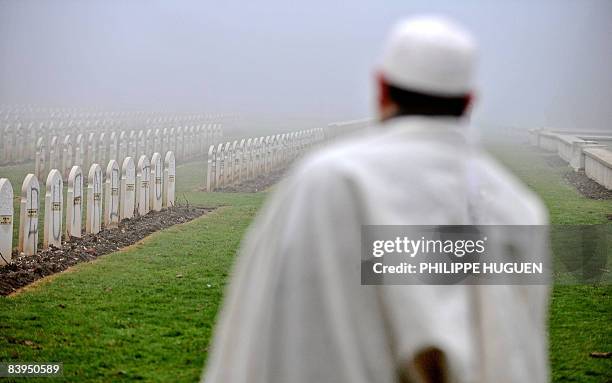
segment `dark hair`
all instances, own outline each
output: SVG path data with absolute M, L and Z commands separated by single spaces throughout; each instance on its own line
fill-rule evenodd
M 467 108 L 469 101 L 469 95 L 455 96 L 438 96 L 411 91 L 393 86 L 387 84 L 389 98 L 399 107 L 398 115 L 416 115 L 439 116 L 462 116 Z

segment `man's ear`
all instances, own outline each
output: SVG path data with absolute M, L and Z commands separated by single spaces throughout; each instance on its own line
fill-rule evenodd
M 379 72 L 376 73 L 377 95 L 377 99 L 379 108 L 382 108 L 390 103 L 389 94 L 389 89 L 383 75 Z
M 469 92 L 465 97 L 466 98 L 464 111 L 463 115 L 465 116 L 469 116 L 471 114 L 475 100 L 476 96 L 474 91 Z
M 389 88 L 385 79 L 381 72 L 377 72 L 376 75 L 377 101 L 377 107 L 379 119 L 383 121 L 391 117 L 396 114 L 397 110 L 397 106 L 391 99 L 389 95 Z

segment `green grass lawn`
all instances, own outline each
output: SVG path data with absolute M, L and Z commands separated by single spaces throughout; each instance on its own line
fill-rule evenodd
M 612 284 L 573 285 L 555 284 L 552 294 L 549 325 L 550 339 L 550 351 L 553 382 L 603 382 L 612 380 L 612 359 L 595 359 L 588 356 L 591 351 L 612 351 Z M 612 200 L 591 200 L 582 196 L 562 178 L 563 174 L 572 170 L 566 166 L 550 166 L 545 159 L 552 155 L 527 147 L 504 145 L 490 146 L 490 151 L 541 196 L 549 211 L 551 223 L 555 225 L 596 224 L 605 224 L 609 234 L 612 223 L 607 219 L 607 215 L 612 213 Z M 553 243 L 553 251 L 559 251 L 560 244 Z M 608 236 L 609 252 L 612 247 L 612 236 Z M 608 282 L 612 265 L 608 259 Z
M 196 162 L 177 167 L 177 199 L 182 202 L 220 208 L 206 216 L 186 224 L 166 229 L 123 251 L 107 255 L 91 263 L 84 263 L 11 297 L 0 297 L 0 361 L 60 361 L 64 363 L 64 379 L 71 381 L 128 381 L 193 382 L 198 379 L 205 361 L 211 333 L 227 279 L 240 239 L 265 198 L 265 193 L 247 194 L 204 193 L 196 191 L 203 180 L 204 164 Z M 551 359 L 554 381 L 603 382 L 612 370 L 611 360 L 589 358 L 590 351 L 612 351 L 611 320 L 612 310 L 609 285 L 589 286 L 555 285 L 551 307 L 550 336 Z M 562 169 L 551 169 L 537 152 L 527 149 L 520 153 L 508 147 L 496 147 L 492 150 L 536 191 L 541 194 L 550 209 L 553 223 L 606 223 L 605 214 L 612 213 L 612 201 L 589 201 L 580 196 L 560 178 Z

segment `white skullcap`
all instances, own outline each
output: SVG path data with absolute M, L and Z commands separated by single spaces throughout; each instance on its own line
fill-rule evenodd
M 382 58 L 381 69 L 382 75 L 389 84 L 404 89 L 429 94 L 444 96 L 464 95 L 473 90 L 473 81 L 477 47 L 475 41 L 469 32 L 453 22 L 443 17 L 437 16 L 418 16 L 403 20 L 394 27 L 387 40 Z

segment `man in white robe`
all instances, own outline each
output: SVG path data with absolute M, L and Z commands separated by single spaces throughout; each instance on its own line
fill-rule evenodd
M 455 285 L 361 286 L 361 225 L 546 225 L 546 213 L 538 199 L 517 180 L 471 144 L 466 137 L 465 115 L 473 88 L 475 45 L 470 35 L 451 21 L 436 17 L 416 17 L 399 24 L 390 35 L 379 72 L 379 109 L 381 124 L 360 135 L 329 146 L 300 161 L 268 201 L 245 239 L 217 327 L 214 340 L 203 378 L 205 382 L 241 383 L 312 382 L 543 382 L 548 380 L 546 321 L 548 292 L 546 286 L 492 285 Z M 529 245 L 534 254 L 547 258 L 544 240 Z

